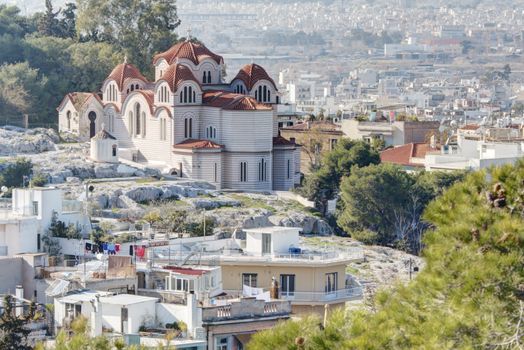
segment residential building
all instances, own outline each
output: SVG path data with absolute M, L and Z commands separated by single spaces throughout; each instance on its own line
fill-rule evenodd
M 451 137 L 445 145 L 442 145 L 440 152 L 426 154 L 425 161 L 425 166 L 426 170 L 465 170 L 469 169 L 476 170 L 482 169 L 494 165 L 512 164 L 524 156 L 524 141 L 521 126 L 510 126 L 505 128 L 495 127 L 488 127 L 477 125 L 465 125 L 457 130 L 456 134 Z
M 438 132 L 440 123 L 436 121 L 395 121 L 391 122 L 385 121 L 359 121 L 355 119 L 342 120 L 342 130 L 343 134 L 353 140 L 363 140 L 370 142 L 374 139 L 380 139 L 384 141 L 386 147 L 402 145 L 409 143 L 423 143 L 428 142 L 430 136 Z
M 340 126 L 328 121 L 306 121 L 308 122 L 298 123 L 291 127 L 284 127 L 280 129 L 280 134 L 282 138 L 301 145 L 301 153 L 299 159 L 300 165 L 299 169 L 306 174 L 310 173 L 312 169 L 318 166 L 323 155 L 333 149 L 336 145 L 339 139 L 344 136 Z

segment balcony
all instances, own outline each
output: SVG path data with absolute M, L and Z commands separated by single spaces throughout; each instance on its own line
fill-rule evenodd
M 279 295 L 281 300 L 289 301 L 294 304 L 309 303 L 324 303 L 343 302 L 362 299 L 363 293 L 362 286 L 351 286 L 339 290 L 328 292 L 305 292 L 301 291 L 289 292 L 283 292 L 281 291 Z M 232 297 L 242 297 L 242 290 L 224 290 L 225 293 Z
M 229 304 L 218 306 L 207 306 L 202 308 L 202 321 L 205 323 L 210 323 L 234 320 L 259 319 L 280 317 L 287 318 L 291 312 L 291 305 L 289 301 L 283 300 L 274 300 L 270 301 L 258 300 L 254 298 L 239 298 L 241 299 L 231 300 Z
M 312 251 L 304 250 L 299 253 L 277 253 L 265 255 L 259 255 L 249 254 L 237 249 L 214 251 L 188 252 L 172 251 L 165 248 L 161 248 L 155 249 L 153 259 L 155 263 L 167 262 L 171 263 L 181 263 L 198 265 L 202 264 L 215 265 L 219 265 L 222 263 L 262 263 L 266 262 L 279 263 L 294 263 L 307 264 L 330 263 L 345 263 L 349 262 L 360 261 L 364 259 L 364 254 L 362 248 L 353 247 L 353 248 L 334 250 Z

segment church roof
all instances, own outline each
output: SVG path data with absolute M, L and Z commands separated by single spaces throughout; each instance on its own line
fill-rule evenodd
M 130 79 L 137 79 L 146 83 L 149 81 L 141 73 L 138 68 L 131 64 L 125 62 L 116 66 L 110 74 L 106 80 L 114 80 L 117 84 L 120 90 L 122 90 L 125 82 Z
M 273 80 L 268 74 L 262 66 L 255 64 L 248 64 L 241 68 L 236 76 L 233 81 L 237 79 L 243 81 L 247 89 L 251 90 L 256 83 L 261 80 L 266 80 L 272 83 L 276 89 L 276 85 Z
M 167 81 L 169 85 L 172 92 L 177 91 L 179 86 L 185 81 L 191 80 L 200 85 L 199 81 L 195 77 L 192 72 L 191 69 L 184 65 L 175 63 L 170 65 L 161 78 L 161 80 Z
M 103 103 L 99 96 L 95 93 L 77 92 L 71 92 L 73 93 L 68 93 L 64 98 L 57 109 L 58 110 L 62 107 L 64 103 L 66 103 L 67 99 L 69 99 L 77 111 L 80 111 L 83 106 L 90 98 L 94 98 L 102 105 L 104 104 Z
M 223 146 L 212 141 L 208 140 L 190 139 L 188 139 L 184 141 L 177 144 L 173 146 L 174 148 L 191 149 L 221 149 Z
M 104 129 L 102 129 L 96 134 L 91 138 L 96 140 L 101 139 L 110 139 L 115 140 L 117 139 Z
M 210 51 L 207 47 L 202 44 L 189 41 L 184 41 L 176 44 L 166 51 L 162 53 L 155 55 L 153 60 L 153 64 L 156 64 L 157 60 L 164 59 L 170 64 L 175 63 L 177 58 L 182 58 L 187 59 L 191 61 L 197 66 L 203 60 L 207 58 L 213 59 L 217 64 L 221 64 L 223 60 L 222 56 L 220 56 Z
M 205 92 L 203 96 L 203 104 L 208 106 L 215 107 L 219 107 L 226 110 L 272 110 L 272 107 L 268 105 L 260 103 L 253 98 L 242 94 L 238 94 L 229 92 L 219 91 L 213 91 L 211 92 Z

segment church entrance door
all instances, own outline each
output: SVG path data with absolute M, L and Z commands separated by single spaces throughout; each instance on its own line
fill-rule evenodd
M 90 111 L 88 115 L 88 118 L 90 122 L 90 137 L 91 139 L 94 135 L 95 137 L 96 130 L 96 126 L 95 121 L 97 117 L 96 113 L 94 111 Z

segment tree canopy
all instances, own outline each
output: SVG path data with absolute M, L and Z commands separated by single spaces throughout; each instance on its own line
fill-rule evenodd
M 353 167 L 363 167 L 372 164 L 378 164 L 380 161 L 379 153 L 364 141 L 356 141 L 345 138 L 341 138 L 337 143 L 334 149 L 323 156 L 320 168 L 307 177 L 301 190 L 303 194 L 312 200 L 321 201 L 324 199 L 331 199 L 336 192 L 338 191 L 342 177 L 347 176 L 351 173 Z
M 420 251 L 421 238 L 428 225 L 422 218 L 422 213 L 430 201 L 455 182 L 463 178 L 464 172 L 426 172 L 408 173 L 400 167 L 389 164 L 371 165 L 371 166 L 353 169 L 350 175 L 344 178 L 341 185 L 341 200 L 337 220 L 339 226 L 354 237 L 367 243 L 394 246 L 404 249 L 416 254 Z
M 423 253 L 427 265 L 409 285 L 396 285 L 393 289 L 381 291 L 374 297 L 372 307 L 354 312 L 338 312 L 331 317 L 324 331 L 319 327 L 313 328 L 302 322 L 292 321 L 281 324 L 274 329 L 256 334 L 247 348 L 251 350 L 266 349 L 298 349 L 294 342 L 297 337 L 304 337 L 304 350 L 316 349 L 518 349 L 524 343 L 524 227 L 523 223 L 524 207 L 524 162 L 469 174 L 466 179 L 452 186 L 427 207 L 424 217 L 432 227 L 424 237 L 425 247 Z

